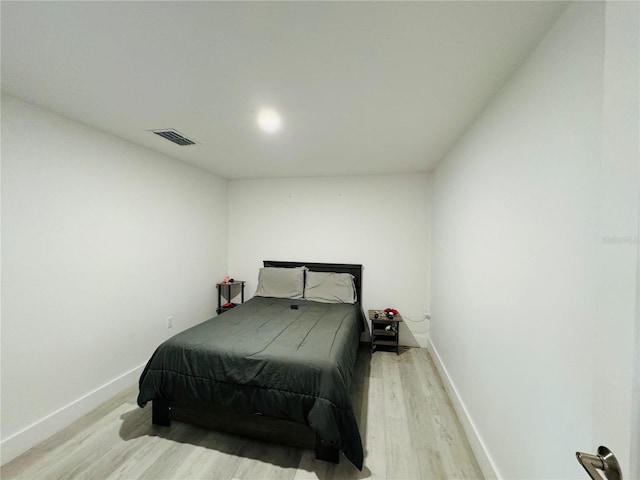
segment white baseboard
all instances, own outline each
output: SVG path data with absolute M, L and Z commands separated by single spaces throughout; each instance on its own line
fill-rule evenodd
M 463 401 L 459 395 L 433 343 L 432 339 L 429 339 L 428 346 L 429 351 L 458 417 L 462 425 L 473 452 L 486 479 L 500 479 L 498 471 L 487 450 L 465 406 Z
M 0 465 L 5 464 L 80 418 L 127 388 L 135 384 L 138 380 L 146 363 L 127 372 L 113 380 L 43 418 L 0 442 Z

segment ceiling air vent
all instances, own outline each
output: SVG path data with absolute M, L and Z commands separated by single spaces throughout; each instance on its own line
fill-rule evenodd
M 183 146 L 191 145 L 196 144 L 196 142 L 184 136 L 175 130 L 173 129 L 163 129 L 159 130 L 150 130 L 155 134 L 160 136 L 178 145 Z

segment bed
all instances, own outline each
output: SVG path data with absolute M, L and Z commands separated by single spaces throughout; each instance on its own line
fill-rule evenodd
M 140 378 L 138 404 L 142 408 L 151 400 L 153 424 L 169 426 L 172 418 L 229 432 L 306 448 L 315 448 L 316 458 L 338 463 L 341 450 L 358 469 L 362 470 L 363 452 L 360 434 L 348 394 L 361 333 L 365 323 L 361 302 L 362 265 L 265 261 L 260 273 L 256 296 L 231 310 L 182 332 L 160 345 L 149 360 Z

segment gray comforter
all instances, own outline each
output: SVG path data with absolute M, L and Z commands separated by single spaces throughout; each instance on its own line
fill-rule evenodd
M 185 401 L 229 407 L 240 413 L 260 413 L 309 425 L 327 445 L 339 448 L 357 468 L 362 469 L 363 455 L 361 439 L 349 396 L 349 387 L 357 352 L 362 323 L 360 305 L 328 304 L 299 300 L 256 297 L 218 317 L 208 320 L 173 337 L 159 346 L 149 361 L 140 379 L 138 403 L 141 407 L 156 397 L 178 402 Z

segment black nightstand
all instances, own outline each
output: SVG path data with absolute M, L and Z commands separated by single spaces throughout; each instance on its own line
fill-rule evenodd
M 244 303 L 244 299 L 245 281 L 232 281 L 234 282 L 223 283 L 219 283 L 216 285 L 218 292 L 218 307 L 216 310 L 217 314 L 223 313 L 237 306 L 239 304 L 231 302 L 239 293 L 241 295 L 241 299 L 240 303 Z M 228 301 L 223 304 L 222 301 L 223 298 Z
M 378 347 L 395 348 L 397 354 L 399 354 L 399 323 L 403 321 L 401 315 L 397 314 L 391 319 L 387 318 L 383 310 L 369 310 L 368 312 L 372 325 L 371 352 L 373 353 Z

